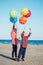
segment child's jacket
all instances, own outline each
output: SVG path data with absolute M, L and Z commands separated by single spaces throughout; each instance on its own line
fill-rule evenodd
M 24 34 L 21 34 L 22 40 L 21 41 L 21 45 L 23 48 L 27 48 L 28 42 L 28 38 L 30 37 L 31 33 L 29 33 L 28 36 L 24 36 Z

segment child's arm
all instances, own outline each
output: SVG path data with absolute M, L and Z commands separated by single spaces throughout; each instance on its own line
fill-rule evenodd
M 16 39 L 19 40 L 20 40 L 20 36 L 19 38 Z
M 27 37 L 30 37 L 31 33 L 32 35 L 31 28 L 29 28 L 29 29 L 30 31 Z
M 11 38 L 12 36 L 13 28 L 10 34 L 11 34 Z
M 27 37 L 27 38 L 30 37 L 31 34 L 30 31 Z

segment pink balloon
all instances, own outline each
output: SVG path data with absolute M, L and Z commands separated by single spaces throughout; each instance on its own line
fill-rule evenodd
M 31 16 L 31 11 L 29 9 L 28 12 L 26 15 L 23 16 L 27 18 Z

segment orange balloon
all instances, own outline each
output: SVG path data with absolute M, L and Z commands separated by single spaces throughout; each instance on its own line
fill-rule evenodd
M 25 24 L 27 21 L 26 17 L 22 16 L 23 17 L 20 17 L 19 21 L 21 24 Z

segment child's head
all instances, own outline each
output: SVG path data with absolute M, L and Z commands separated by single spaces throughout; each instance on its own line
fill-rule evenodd
M 24 31 L 21 33 L 25 36 L 27 36 L 26 31 Z
M 22 34 L 26 33 L 24 32 L 23 30 Z
M 15 32 L 17 35 L 17 29 L 15 27 Z
M 26 34 L 24 30 L 22 33 L 25 37 Z

